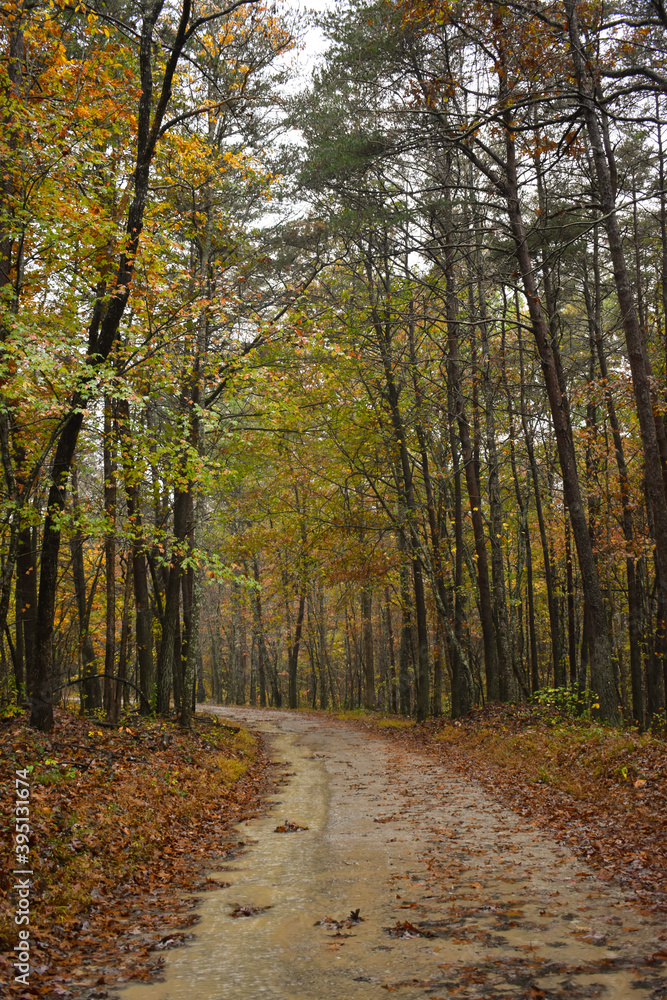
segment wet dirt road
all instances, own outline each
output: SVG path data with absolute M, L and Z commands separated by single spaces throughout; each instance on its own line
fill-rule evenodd
M 122 1000 L 260 1000 L 350 1000 L 385 997 L 395 990 L 401 1000 L 432 998 L 566 1000 L 667 998 L 667 930 L 657 919 L 641 912 L 554 841 L 493 801 L 469 775 L 348 726 L 294 713 L 226 708 L 210 710 L 263 731 L 286 779 L 267 816 L 239 828 L 247 849 L 214 876 L 231 884 L 203 899 L 194 939 L 185 947 L 168 954 L 164 982 L 126 988 Z M 309 829 L 285 834 L 274 830 L 287 821 Z M 238 908 L 260 912 L 233 917 Z M 346 920 L 357 908 L 363 921 Z

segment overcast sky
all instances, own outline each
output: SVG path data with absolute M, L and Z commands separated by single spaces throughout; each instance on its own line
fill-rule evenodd
M 309 77 L 313 67 L 318 57 L 324 50 L 326 46 L 325 40 L 321 32 L 314 28 L 310 28 L 305 35 L 305 47 L 289 56 L 290 62 L 295 63 L 301 76 Z M 322 12 L 334 6 L 335 0 L 284 0 L 284 7 L 303 15 L 304 20 L 309 11 Z

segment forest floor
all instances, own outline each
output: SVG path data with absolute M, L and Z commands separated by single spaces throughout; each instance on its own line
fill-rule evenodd
M 133 718 L 116 730 L 61 712 L 49 737 L 29 731 L 22 719 L 0 723 L 4 802 L 2 852 L 0 981 L 13 979 L 11 951 L 16 939 L 10 853 L 14 770 L 31 766 L 31 858 L 36 874 L 32 890 L 30 986 L 12 992 L 22 997 L 104 997 L 119 984 L 167 977 L 166 985 L 130 986 L 126 1000 L 191 997 L 195 962 L 199 997 L 265 996 L 268 975 L 273 998 L 368 997 L 371 990 L 400 991 L 401 998 L 589 998 L 611 996 L 667 998 L 667 893 L 667 743 L 522 707 L 490 708 L 457 723 L 434 719 L 425 724 L 372 713 L 295 713 L 236 708 L 209 709 L 223 718 L 199 716 L 190 735 L 170 723 Z M 262 730 L 260 737 L 236 728 L 237 722 Z
M 3 808 L 0 814 L 0 982 L 16 997 L 106 996 L 104 984 L 154 978 L 164 963 L 164 952 L 186 940 L 197 918 L 195 894 L 219 887 L 205 872 L 241 847 L 235 824 L 256 814 L 269 783 L 269 767 L 261 743 L 239 726 L 228 727 L 210 715 L 198 716 L 190 733 L 172 723 L 133 716 L 114 728 L 56 709 L 54 730 L 48 735 L 33 731 L 23 716 L 0 720 L 0 770 Z M 34 873 L 30 890 L 30 972 L 28 986 L 15 982 L 16 904 L 13 846 L 16 771 L 28 769 L 30 844 L 29 866 Z

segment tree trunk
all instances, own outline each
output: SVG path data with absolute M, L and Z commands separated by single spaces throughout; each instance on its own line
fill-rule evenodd
M 468 422 L 464 408 L 458 349 L 458 325 L 455 314 L 455 295 L 452 281 L 448 285 L 448 376 L 454 410 L 449 419 L 458 426 L 459 436 L 473 529 L 476 561 L 476 573 L 479 597 L 479 606 L 483 640 L 487 696 L 488 701 L 498 701 L 500 696 L 499 670 L 488 566 L 488 562 L 479 484 L 476 474 Z
M 399 699 L 400 713 L 405 716 L 409 716 L 411 712 L 410 683 L 409 672 L 411 635 L 412 627 L 409 582 L 409 568 L 405 559 L 401 559 L 399 570 L 401 610 L 401 633 L 399 651 Z M 405 550 L 405 544 L 401 538 L 401 548 Z
M 516 247 L 516 253 L 536 343 L 542 366 L 557 444 L 565 502 L 569 512 L 580 569 L 584 595 L 589 611 L 592 686 L 599 698 L 600 714 L 606 721 L 617 722 L 619 717 L 617 695 L 611 663 L 611 650 L 605 606 L 594 559 L 580 487 L 567 398 L 563 395 L 549 330 L 546 324 L 539 296 L 519 203 L 514 141 L 512 137 L 511 122 L 508 114 L 506 124 L 507 171 L 507 199 L 509 220 Z
M 118 400 L 119 434 L 131 548 L 130 552 L 135 612 L 135 636 L 136 652 L 139 669 L 140 704 L 139 711 L 143 716 L 150 713 L 154 692 L 154 680 L 152 615 L 149 597 L 146 550 L 141 517 L 141 494 L 134 467 L 135 458 L 130 425 L 129 405 L 126 400 Z
M 569 520 L 566 519 L 565 528 L 565 536 L 566 546 L 565 550 L 566 570 L 567 618 L 568 652 L 570 685 L 574 688 L 577 682 L 576 636 L 575 623 L 574 577 Z
M 608 419 L 612 432 L 622 508 L 622 525 L 626 549 L 626 575 L 628 591 L 628 619 L 630 654 L 630 670 L 633 706 L 633 718 L 642 730 L 645 723 L 642 683 L 641 632 L 641 610 L 635 570 L 633 501 L 630 494 L 629 474 L 625 458 L 624 445 L 613 396 L 603 341 L 600 312 L 601 292 L 601 282 L 597 256 L 597 236 L 596 232 L 593 265 L 595 303 L 593 301 L 586 271 L 584 283 L 584 295 L 601 377 L 603 382 Z
M 116 475 L 117 471 L 113 403 L 109 395 L 105 393 L 104 404 L 104 432 L 103 455 L 104 483 L 104 505 L 106 524 L 104 548 L 105 556 L 106 592 L 104 683 L 104 708 L 108 721 L 114 721 L 115 687 L 112 679 L 115 671 L 116 637 L 116 520 L 117 488 Z
M 28 689 L 30 669 L 34 662 L 37 601 L 36 528 L 25 527 L 20 531 L 16 564 L 16 612 L 17 654 L 18 658 L 19 635 L 23 657 L 21 662 L 25 664 L 25 671 L 21 670 L 17 677 L 17 685 L 22 684 L 24 696 Z M 92 698 L 95 692 L 90 691 Z
M 384 594 L 385 606 L 385 617 L 387 628 L 387 638 L 389 651 L 390 691 L 389 695 L 390 711 L 395 714 L 398 712 L 398 697 L 395 654 L 394 636 L 392 620 L 389 586 L 386 586 Z
M 323 581 L 320 578 L 318 601 L 318 620 L 319 666 L 320 706 L 321 710 L 326 710 L 328 706 L 328 687 L 327 678 L 329 662 L 326 640 L 325 603 L 325 595 Z
M 289 707 L 295 710 L 298 706 L 298 658 L 305 610 L 306 596 L 306 592 L 305 587 L 302 587 L 299 597 L 299 602 L 296 622 L 293 641 L 290 648 L 288 662 L 289 696 Z
M 554 679 L 560 675 L 561 652 L 559 632 L 558 614 L 554 589 L 553 573 L 542 503 L 539 473 L 534 451 L 532 432 L 529 427 L 524 388 L 525 384 L 523 346 L 519 305 L 517 295 L 516 306 L 517 332 L 520 358 L 521 380 L 521 421 L 530 469 L 542 552 L 549 615 Z
M 526 524 L 525 530 L 526 552 L 526 568 L 527 576 L 526 583 L 528 602 L 528 620 L 530 652 L 531 693 L 535 694 L 540 688 L 540 680 L 535 621 L 533 575 L 531 542 L 529 529 Z
M 481 280 L 478 279 L 480 311 L 479 327 L 481 336 L 483 385 L 488 463 L 488 489 L 490 520 L 490 535 L 492 560 L 493 616 L 497 641 L 499 694 L 501 702 L 511 700 L 512 677 L 513 669 L 510 636 L 510 627 L 506 596 L 502 541 L 504 534 L 502 506 L 500 491 L 499 464 L 497 451 L 494 412 L 495 403 L 490 370 L 491 365 L 485 302 L 481 287 Z
M 412 466 L 406 440 L 406 432 L 400 405 L 400 389 L 395 377 L 392 350 L 393 333 L 391 320 L 387 309 L 383 321 L 379 309 L 379 297 L 374 289 L 373 274 L 374 261 L 371 256 L 367 256 L 365 263 L 372 322 L 382 362 L 387 402 L 391 418 L 392 428 L 399 455 L 399 461 L 396 468 L 400 485 L 401 499 L 398 521 L 411 557 L 417 630 L 417 655 L 415 677 L 417 698 L 416 713 L 419 722 L 428 716 L 430 677 L 426 610 L 418 528 L 418 511 L 414 490 Z M 389 288 L 385 282 L 385 292 Z
M 115 685 L 113 704 L 113 709 L 109 721 L 117 722 L 121 713 L 121 703 L 124 687 L 127 695 L 128 686 L 123 683 L 127 677 L 127 668 L 130 632 L 129 615 L 132 586 L 131 566 L 128 559 L 125 572 L 124 590 L 118 665 L 118 678 Z
M 79 641 L 81 661 L 82 690 L 82 710 L 87 713 L 91 713 L 96 709 L 102 707 L 102 691 L 98 676 L 94 646 L 89 627 L 90 619 L 99 573 L 99 565 L 91 586 L 89 599 L 86 598 L 86 583 L 83 551 L 84 539 L 79 525 L 70 539 L 70 547 L 73 581 L 79 621 Z M 76 466 L 73 471 L 72 483 L 73 505 L 76 519 L 79 517 L 78 476 Z M 35 586 L 34 573 L 30 573 L 32 580 L 30 586 L 34 598 Z
M 262 612 L 259 564 L 258 556 L 253 557 L 253 575 L 257 586 L 254 591 L 253 602 L 253 608 L 255 620 L 256 637 L 258 652 L 258 670 L 260 707 L 266 707 L 267 701 L 267 693 L 266 672 L 268 660 L 266 649 Z
M 183 696 L 179 724 L 184 729 L 190 728 L 196 702 L 195 680 L 200 651 L 200 629 L 202 594 L 202 569 L 198 566 L 190 566 L 188 570 L 189 574 L 189 619 L 187 633 L 187 649 L 183 683 Z M 193 523 L 190 542 L 192 550 L 198 550 L 201 543 L 203 511 L 203 502 L 199 497 L 191 512 Z
M 188 493 L 177 488 L 174 493 L 174 542 L 165 595 L 161 640 L 157 666 L 157 713 L 168 716 L 170 708 L 170 695 L 176 669 L 181 672 L 180 653 L 180 610 L 182 546 L 187 534 Z M 178 663 L 175 658 L 175 648 L 178 640 Z
M 372 616 L 372 592 L 366 584 L 362 589 L 361 598 L 361 611 L 363 642 L 364 703 L 364 708 L 371 711 L 375 709 L 375 683 L 373 629 Z

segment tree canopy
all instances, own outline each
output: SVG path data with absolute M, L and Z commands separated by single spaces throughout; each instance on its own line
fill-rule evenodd
M 81 3 L 12 0 L 1 7 L 0 115 L 0 696 L 6 712 L 28 700 L 34 726 L 49 730 L 54 703 L 78 693 L 82 709 L 117 721 L 123 706 L 177 716 L 188 727 L 195 700 L 297 707 L 362 706 L 407 714 L 460 716 L 485 701 L 572 700 L 579 712 L 644 728 L 664 722 L 667 669 L 667 190 L 665 184 L 667 16 L 660 0 L 630 3 L 348 0 L 315 19 L 328 45 L 307 83 L 289 69 L 304 30 L 288 6 L 255 0 L 218 7 L 197 0 Z

